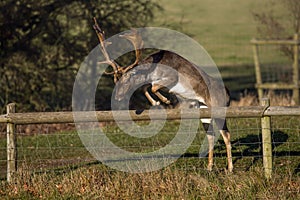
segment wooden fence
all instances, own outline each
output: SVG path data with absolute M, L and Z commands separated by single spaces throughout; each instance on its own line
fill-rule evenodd
M 295 34 L 293 39 L 291 40 L 263 40 L 253 39 L 250 41 L 253 46 L 253 52 L 255 68 L 256 80 L 256 85 L 255 85 L 258 91 L 259 100 L 263 98 L 263 90 L 266 89 L 280 89 L 293 90 L 293 99 L 296 105 L 299 105 L 299 87 L 300 83 L 299 76 L 299 47 L 300 43 L 299 36 L 298 34 Z M 260 63 L 258 47 L 262 45 L 279 45 L 292 46 L 293 48 L 293 68 L 292 83 L 288 84 L 289 83 L 270 83 L 266 82 L 264 83 L 262 79 L 261 67 Z
M 3 115 L 0 115 L 0 123 L 7 123 L 7 180 L 8 182 L 12 181 L 12 178 L 17 170 L 17 152 L 16 129 L 16 125 L 33 124 L 71 123 L 74 123 L 73 112 L 45 112 L 23 113 L 15 113 L 15 103 L 7 105 L 7 114 Z M 263 99 L 261 106 L 238 107 L 220 108 L 214 110 L 214 116 L 218 116 L 218 112 L 219 110 L 221 115 L 226 109 L 226 118 L 260 118 L 261 120 L 263 150 L 263 161 L 266 178 L 270 178 L 272 173 L 272 155 L 271 132 L 271 125 L 270 118 L 273 116 L 300 116 L 300 107 L 286 107 L 270 106 L 268 99 Z M 127 115 L 127 111 L 96 111 L 96 115 L 99 122 L 110 122 L 114 121 L 114 115 L 116 114 L 124 121 L 163 120 L 195 119 L 195 116 L 200 116 L 204 118 L 209 118 L 212 112 L 208 109 L 189 109 L 185 111 L 183 115 L 180 109 L 169 109 L 167 110 L 158 110 L 151 113 L 151 120 L 150 118 L 149 111 L 145 111 L 141 114 L 137 115 L 134 111 L 129 111 L 132 119 L 128 119 Z M 93 122 L 95 119 L 90 118 L 88 112 L 78 112 L 77 115 L 81 122 Z M 164 117 L 166 113 L 167 118 Z

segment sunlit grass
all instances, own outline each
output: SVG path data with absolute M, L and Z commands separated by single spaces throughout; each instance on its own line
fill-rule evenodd
M 260 0 L 243 1 L 235 0 L 226 0 L 228 1 L 218 0 L 211 1 L 209 0 L 189 0 L 185 1 L 177 0 L 162 0 L 158 2 L 164 8 L 164 12 L 158 12 L 152 25 L 157 26 L 164 26 L 176 29 L 190 35 L 208 51 L 218 66 L 229 65 L 253 64 L 253 54 L 250 42 L 252 38 L 260 37 L 257 32 L 258 23 L 253 16 L 253 12 L 266 12 L 272 9 L 276 15 L 284 24 L 288 24 L 287 17 L 288 13 L 279 2 L 276 4 L 271 0 L 260 1 Z M 272 55 L 266 55 L 267 58 L 276 58 L 273 53 Z

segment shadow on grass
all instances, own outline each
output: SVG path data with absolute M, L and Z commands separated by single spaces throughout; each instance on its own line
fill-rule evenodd
M 234 141 L 232 141 L 233 151 L 234 152 L 235 152 L 233 156 L 235 159 L 234 158 L 234 163 L 243 158 L 244 157 L 253 157 L 253 162 L 246 168 L 246 172 L 247 171 L 258 161 L 262 159 L 262 135 L 260 132 L 258 135 L 252 134 L 247 136 L 243 138 L 240 138 Z M 295 153 L 295 155 L 299 155 L 299 152 L 282 151 L 278 152 L 274 150 L 287 141 L 289 137 L 288 134 L 278 130 L 276 130 L 272 132 L 272 150 L 273 148 L 272 154 L 278 156 L 283 156 L 288 154 L 290 155 Z M 240 151 L 237 150 L 240 149 Z
M 250 134 L 244 137 L 238 138 L 232 142 L 232 147 L 233 163 L 236 164 L 240 160 L 246 157 L 252 157 L 253 159 L 251 163 L 245 164 L 245 171 L 250 171 L 251 167 L 255 165 L 257 161 L 262 160 L 262 137 L 261 133 L 257 134 Z M 298 151 L 290 151 L 290 149 L 281 147 L 282 150 L 278 150 L 277 148 L 288 141 L 289 135 L 279 130 L 272 131 L 272 141 L 273 155 L 277 157 L 292 156 L 298 156 L 299 158 L 300 152 Z M 88 161 L 90 162 L 73 163 L 70 165 L 57 167 L 53 170 L 54 169 L 49 169 L 49 171 L 54 171 L 55 174 L 59 174 L 64 173 L 68 171 L 72 171 L 82 167 L 104 164 L 99 161 L 95 160 Z M 226 149 L 223 140 L 219 140 L 219 144 L 215 148 L 215 152 L 214 157 L 218 157 L 220 158 L 226 156 Z M 170 157 L 175 156 L 179 156 L 182 158 L 198 158 L 200 154 L 196 153 L 186 153 L 181 156 L 179 155 L 169 155 Z M 300 163 L 295 166 L 293 174 L 300 174 Z M 41 170 L 40 172 L 36 169 L 35 173 L 43 173 L 48 170 Z M 119 159 L 117 160 L 113 160 L 110 162 L 120 162 L 125 160 Z M 148 158 L 153 158 L 152 156 Z M 3 177 L 0 179 L 3 180 Z M 133 161 L 136 159 L 132 159 Z M 105 169 L 106 167 L 103 165 Z
M 253 159 L 251 163 L 247 165 L 245 171 L 249 171 L 251 167 L 255 165 L 258 161 L 262 160 L 262 134 L 261 133 L 257 134 L 251 134 L 241 138 L 235 139 L 237 140 L 232 141 L 232 148 L 233 164 L 235 164 L 239 161 L 246 157 L 252 157 Z M 272 131 L 272 142 L 273 156 L 279 157 L 290 156 L 300 156 L 300 151 L 292 151 L 289 149 L 282 148 L 282 150 L 278 150 L 278 147 L 287 142 L 289 137 L 287 134 L 279 130 Z M 219 145 L 216 145 L 214 151 L 214 157 L 223 157 L 227 155 L 224 153 L 226 150 L 225 145 L 223 140 L 219 140 Z M 198 154 L 192 153 L 187 153 L 182 156 L 185 157 L 198 157 Z M 295 175 L 300 172 L 300 163 L 294 171 Z
M 299 164 L 295 170 L 294 170 L 293 174 L 297 175 L 300 174 L 300 162 Z

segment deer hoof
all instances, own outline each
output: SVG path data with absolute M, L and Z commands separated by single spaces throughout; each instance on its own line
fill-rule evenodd
M 170 100 L 167 100 L 163 103 L 167 104 L 171 104 Z
M 233 172 L 233 167 L 228 167 L 228 172 L 231 173 Z
M 208 165 L 207 168 L 207 169 L 210 173 L 212 170 L 212 165 Z

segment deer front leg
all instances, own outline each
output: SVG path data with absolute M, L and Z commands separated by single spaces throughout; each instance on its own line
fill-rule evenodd
M 166 104 L 170 104 L 172 102 L 169 100 L 158 91 L 154 92 L 154 93 L 162 102 Z
M 149 92 L 148 91 L 148 87 L 150 86 L 146 86 L 143 88 L 144 92 L 144 93 L 147 99 L 148 99 L 152 106 L 156 106 L 160 105 L 160 102 L 153 99 Z
M 155 84 L 154 84 L 151 89 L 151 90 L 162 102 L 166 104 L 170 104 L 171 103 L 170 100 L 169 100 L 159 92 L 159 89 L 163 88 L 162 87 L 162 86 Z

